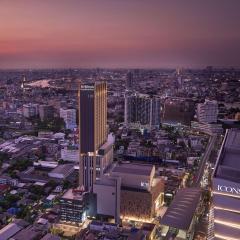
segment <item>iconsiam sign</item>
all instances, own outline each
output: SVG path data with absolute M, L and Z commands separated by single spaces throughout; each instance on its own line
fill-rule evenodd
M 229 193 L 235 194 L 239 194 L 240 196 L 240 189 L 238 188 L 233 187 L 229 186 L 218 185 L 217 188 L 218 191 Z

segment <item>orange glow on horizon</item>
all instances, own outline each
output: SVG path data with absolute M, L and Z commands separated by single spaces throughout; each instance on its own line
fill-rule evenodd
M 226 0 L 219 1 L 217 5 L 211 2 L 191 2 L 182 3 L 178 1 L 164 2 L 155 0 L 151 2 L 134 0 L 130 1 L 95 0 L 89 1 L 60 0 L 44 1 L 32 0 L 10 1 L 3 0 L 1 3 L 0 14 L 0 67 L 29 66 L 33 65 L 46 66 L 50 64 L 54 66 L 97 66 L 139 67 L 182 66 L 195 66 L 212 64 L 223 65 L 235 65 L 240 63 L 240 54 L 235 54 L 239 47 L 240 34 L 238 28 L 240 19 L 239 12 L 240 3 L 236 2 L 231 4 Z

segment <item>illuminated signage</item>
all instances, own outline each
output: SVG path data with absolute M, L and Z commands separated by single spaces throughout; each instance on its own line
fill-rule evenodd
M 141 182 L 141 187 L 149 188 L 147 187 L 149 187 L 149 183 L 147 182 Z
M 81 85 L 81 90 L 94 90 L 95 86 L 94 88 L 94 85 Z
M 240 196 L 240 189 L 235 187 L 226 186 L 222 185 L 218 185 L 217 188 L 218 191 L 230 193 L 235 194 L 239 194 Z

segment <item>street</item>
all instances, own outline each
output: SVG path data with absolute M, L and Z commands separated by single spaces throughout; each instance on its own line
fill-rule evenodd
M 193 183 L 194 188 L 195 187 L 199 187 L 200 185 L 201 180 L 203 175 L 205 166 L 207 161 L 208 161 L 212 151 L 216 143 L 217 137 L 216 135 L 210 137 L 209 142 L 207 146 L 206 150 L 204 154 L 204 156 L 201 161 L 198 172 L 196 178 Z

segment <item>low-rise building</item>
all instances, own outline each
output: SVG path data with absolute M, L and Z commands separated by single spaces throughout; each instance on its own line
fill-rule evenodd
M 142 226 L 140 229 L 136 228 L 133 229 L 121 227 L 121 228 L 116 224 L 96 221 L 92 221 L 89 225 L 88 228 L 81 231 L 78 239 L 85 240 L 89 240 L 114 239 L 135 240 L 154 240 L 153 235 L 155 227 L 154 224 L 150 227 Z
M 214 123 L 203 123 L 192 121 L 191 123 L 191 127 L 196 130 L 200 132 L 202 132 L 206 134 L 212 135 L 217 134 L 221 134 L 223 133 L 223 129 L 222 124 Z
M 150 222 L 155 215 L 159 207 L 162 206 L 164 198 L 164 179 L 155 177 L 155 166 L 148 164 L 126 163 L 118 163 L 111 169 L 110 176 L 117 177 L 121 179 L 120 209 L 120 214 L 122 219 L 128 219 L 138 221 Z
M 79 224 L 85 221 L 87 214 L 87 209 L 88 193 L 83 191 L 82 189 L 69 189 L 60 199 L 60 217 L 62 222 L 68 223 L 72 224 L 79 223 Z
M 18 179 L 14 179 L 12 178 L 8 175 L 4 174 L 5 175 L 0 175 L 0 185 L 4 184 L 3 185 L 17 186 L 18 184 Z
M 12 238 L 11 236 L 11 240 L 22 240 L 24 239 L 33 240 L 42 238 L 47 232 L 47 229 L 42 224 L 36 225 L 31 225 L 25 228 L 20 231 L 15 235 Z
M 58 236 L 51 234 L 52 233 L 47 233 L 44 237 L 39 240 L 60 240 L 62 239 Z
M 59 165 L 54 169 L 50 172 L 48 174 L 49 177 L 58 179 L 62 179 L 62 180 L 67 178 L 72 172 L 73 174 L 74 169 L 74 165 L 72 164 L 62 164 L 60 165 Z
M 28 104 L 24 104 L 23 106 L 23 110 L 22 112 L 24 117 L 29 118 L 37 116 L 39 112 L 38 107 L 40 106 L 37 104 L 30 103 Z
M 67 146 L 61 149 L 61 159 L 65 160 L 63 161 L 75 162 L 79 162 L 79 156 L 80 158 L 79 149 L 76 147 L 71 146 Z
M 11 223 L 10 223 L 0 230 L 0 239 L 3 240 L 7 240 L 14 236 L 16 234 L 30 224 L 28 224 L 28 223 L 23 220 L 15 220 Z
M 68 129 L 72 130 L 77 127 L 76 120 L 76 110 L 74 109 L 66 109 L 60 108 L 60 117 L 64 119 L 65 124 L 65 128 Z

